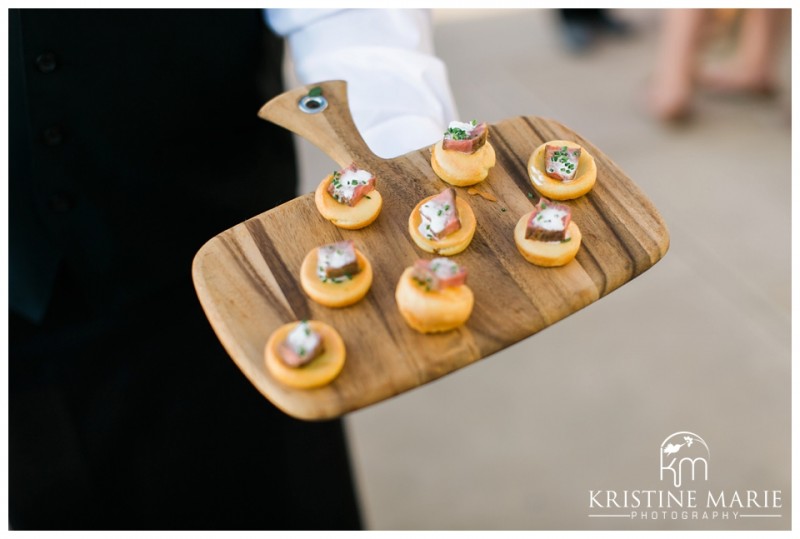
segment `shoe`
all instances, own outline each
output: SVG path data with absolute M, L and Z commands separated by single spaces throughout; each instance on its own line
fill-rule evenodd
M 628 37 L 633 34 L 633 29 L 632 25 L 626 22 L 618 20 L 612 18 L 604 12 L 601 12 L 595 19 L 593 22 L 594 27 L 601 33 L 621 38 Z
M 581 22 L 569 21 L 565 21 L 562 25 L 562 37 L 567 49 L 574 53 L 583 53 L 587 51 L 594 42 L 595 34 L 590 25 Z

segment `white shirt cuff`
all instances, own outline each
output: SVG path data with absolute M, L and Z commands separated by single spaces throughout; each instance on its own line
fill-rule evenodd
M 458 119 L 444 63 L 432 54 L 432 32 L 429 15 L 422 10 L 370 10 L 268 10 L 268 20 L 274 29 L 288 38 L 298 78 L 304 84 L 338 79 L 347 80 L 349 103 L 354 122 L 368 145 L 376 155 L 386 158 L 400 155 L 432 143 L 442 135 L 451 120 Z

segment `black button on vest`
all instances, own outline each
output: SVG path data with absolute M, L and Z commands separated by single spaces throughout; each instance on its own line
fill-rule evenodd
M 55 71 L 57 65 L 56 61 L 56 57 L 54 53 L 50 52 L 45 52 L 36 57 L 36 63 L 39 70 L 43 73 L 50 73 Z
M 56 126 L 45 128 L 42 134 L 43 141 L 46 145 L 51 146 L 56 146 L 61 144 L 63 140 L 63 135 L 60 127 Z
M 63 213 L 71 210 L 74 206 L 74 198 L 70 193 L 64 192 L 60 192 L 52 195 L 49 199 L 49 205 L 52 211 L 59 213 Z

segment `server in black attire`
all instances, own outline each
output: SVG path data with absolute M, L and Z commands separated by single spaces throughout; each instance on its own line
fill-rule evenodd
M 208 238 L 294 196 L 296 172 L 289 133 L 257 118 L 256 112 L 267 99 L 281 92 L 282 41 L 270 32 L 257 10 L 9 10 L 9 218 L 9 503 L 10 527 L 20 529 L 358 529 L 361 522 L 341 420 L 307 424 L 280 413 L 251 386 L 225 354 L 203 314 L 191 285 L 190 270 L 193 255 Z

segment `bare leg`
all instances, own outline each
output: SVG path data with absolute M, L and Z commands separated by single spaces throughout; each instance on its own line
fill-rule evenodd
M 768 9 L 750 9 L 744 10 L 738 45 L 733 58 L 727 64 L 711 67 L 703 71 L 700 78 L 700 83 L 712 90 L 727 92 L 740 92 L 771 93 L 776 85 L 774 69 L 775 65 L 774 57 L 777 43 L 777 29 L 781 16 L 788 16 L 786 10 Z
M 688 115 L 694 84 L 703 23 L 707 19 L 708 11 L 703 9 L 675 9 L 665 11 L 659 51 L 656 63 L 656 70 L 648 92 L 648 106 L 651 113 L 657 118 L 663 120 L 675 120 Z

